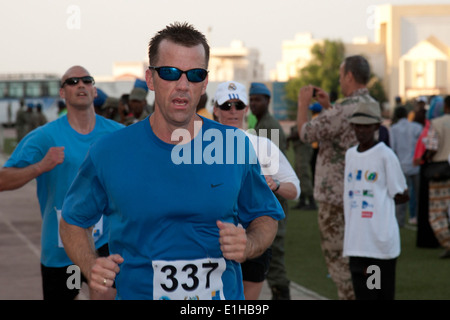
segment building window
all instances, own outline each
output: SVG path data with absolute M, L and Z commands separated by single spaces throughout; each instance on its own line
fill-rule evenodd
M 27 82 L 26 85 L 25 93 L 27 97 L 40 97 L 42 94 L 41 83 L 39 82 Z

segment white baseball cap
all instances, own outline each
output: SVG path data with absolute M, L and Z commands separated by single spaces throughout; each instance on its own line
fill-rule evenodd
M 216 91 L 214 99 L 219 106 L 229 100 L 236 99 L 240 100 L 246 105 L 248 105 L 248 98 L 245 87 L 243 84 L 233 81 L 230 81 L 219 84 Z

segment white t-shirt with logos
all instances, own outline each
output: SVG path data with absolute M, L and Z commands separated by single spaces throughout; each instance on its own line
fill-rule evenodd
M 381 259 L 392 259 L 398 257 L 400 253 L 400 239 L 398 223 L 396 219 L 394 198 L 397 193 L 402 193 L 408 187 L 398 159 L 394 152 L 382 142 L 363 152 L 357 152 L 357 146 L 348 149 L 346 153 L 344 191 L 345 232 L 343 256 L 367 257 Z

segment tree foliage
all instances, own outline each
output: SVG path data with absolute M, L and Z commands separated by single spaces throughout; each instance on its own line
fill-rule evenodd
M 287 102 L 288 104 L 289 114 L 296 114 L 298 93 L 300 88 L 309 84 L 320 87 L 329 93 L 334 93 L 338 96 L 341 95 L 339 80 L 339 68 L 345 57 L 345 45 L 340 41 L 325 40 L 323 44 L 316 44 L 311 48 L 312 57 L 311 61 L 303 68 L 299 70 L 297 77 L 289 80 L 285 87 Z M 381 80 L 372 74 L 368 87 L 370 93 L 375 99 L 381 103 L 386 101 L 386 95 Z
M 367 86 L 369 90 L 370 95 L 381 104 L 382 104 L 387 101 L 387 98 L 382 82 L 376 75 L 372 74 L 369 82 Z
M 298 76 L 288 81 L 286 85 L 286 96 L 292 106 L 296 108 L 298 93 L 300 88 L 309 84 L 320 87 L 328 92 L 340 92 L 339 87 L 339 68 L 344 58 L 345 51 L 344 44 L 340 41 L 325 40 L 323 44 L 316 44 L 311 48 L 312 57 L 311 61 L 303 68 L 299 70 Z

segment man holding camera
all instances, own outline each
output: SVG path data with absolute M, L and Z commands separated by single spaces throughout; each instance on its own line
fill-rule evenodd
M 363 102 L 375 101 L 369 94 L 367 84 L 370 78 L 370 66 L 366 59 L 361 56 L 350 56 L 345 59 L 340 68 L 340 83 L 342 92 L 345 98 L 331 106 L 329 95 L 323 89 L 307 86 L 300 89 L 298 100 L 298 106 L 297 123 L 301 140 L 311 143 L 317 140 L 320 145 L 315 174 L 314 197 L 319 204 L 318 220 L 321 237 L 321 245 L 330 275 L 337 286 L 339 299 L 354 299 L 354 295 L 350 272 L 347 258 L 342 257 L 344 230 L 343 194 L 345 161 L 345 153 L 348 148 L 357 144 L 356 137 L 348 120 L 354 111 L 357 105 Z M 307 117 L 308 109 L 313 97 L 325 108 L 320 115 L 309 121 Z

